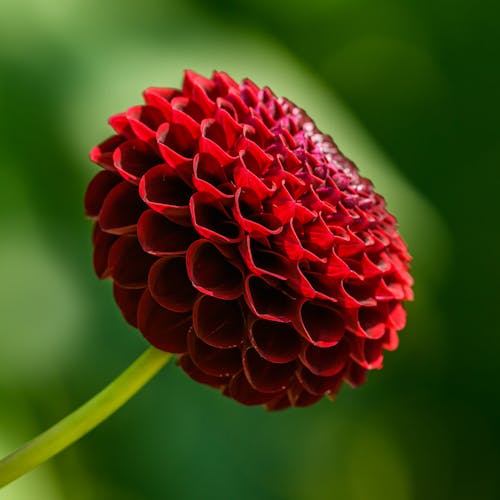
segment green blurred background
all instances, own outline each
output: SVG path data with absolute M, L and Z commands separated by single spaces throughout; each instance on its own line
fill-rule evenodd
M 97 169 L 88 160 L 88 150 L 110 134 L 106 117 L 139 102 L 142 89 L 148 86 L 178 86 L 185 67 L 207 74 L 213 69 L 226 70 L 238 79 L 247 76 L 302 105 L 360 167 L 386 197 L 413 252 L 416 300 L 409 308 L 409 323 L 398 351 L 387 356 L 384 371 L 372 373 L 367 384 L 358 390 L 344 389 L 335 404 L 325 401 L 309 409 L 268 414 L 259 408 L 245 408 L 189 380 L 176 366 L 169 366 L 126 407 L 81 442 L 0 493 L 1 500 L 155 500 L 159 499 L 322 500 L 499 499 L 500 441 L 500 405 L 498 367 L 500 344 L 498 321 L 491 313 L 498 305 L 498 229 L 500 49 L 499 2 L 456 0 L 282 0 L 142 1 L 0 0 L 0 455 L 7 453 L 92 396 L 146 348 L 140 335 L 125 325 L 112 301 L 110 283 L 97 281 L 91 268 L 90 223 L 83 218 L 82 199 L 86 184 Z

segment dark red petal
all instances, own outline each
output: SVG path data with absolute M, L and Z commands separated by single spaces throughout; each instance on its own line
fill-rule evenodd
M 276 216 L 271 213 L 264 213 L 263 209 L 257 194 L 249 189 L 243 189 L 239 188 L 235 194 L 235 203 L 233 209 L 233 213 L 236 220 L 241 227 L 252 236 L 261 237 L 276 234 L 282 231 L 282 226 L 280 221 Z
M 236 299 L 242 294 L 243 288 L 243 278 L 241 270 L 228 260 L 217 247 L 207 240 L 200 239 L 190 246 L 186 256 L 188 275 L 195 287 L 200 291 L 211 296 L 227 300 Z
M 366 379 L 366 374 L 367 370 L 355 362 L 353 360 L 348 366 L 344 374 L 344 380 L 348 383 L 353 387 L 356 387 L 365 383 Z
M 349 346 L 347 342 L 342 341 L 331 347 L 319 347 L 312 345 L 308 345 L 301 354 L 300 358 L 303 363 L 313 374 L 326 377 L 335 375 L 341 371 L 345 366 L 348 360 L 349 352 Z
M 220 201 L 211 194 L 207 192 L 197 192 L 191 197 L 190 204 L 190 209 L 193 226 L 200 235 L 205 238 L 216 243 L 225 244 L 237 243 L 243 239 L 243 232 L 226 211 Z
M 318 347 L 330 347 L 336 345 L 343 337 L 346 329 L 345 322 L 338 310 L 325 303 L 316 302 L 304 300 L 297 309 L 297 313 L 295 321 L 298 332 L 314 345 Z
M 281 280 L 287 280 L 290 266 L 288 260 L 282 255 L 263 245 L 246 235 L 244 238 L 240 247 L 241 253 L 246 265 L 251 272 L 258 276 L 266 275 L 274 277 Z
M 143 251 L 136 237 L 131 235 L 124 235 L 117 239 L 111 248 L 109 255 L 109 272 L 111 276 L 118 285 L 124 288 L 145 288 L 147 284 L 147 280 L 149 269 L 156 259 Z
M 197 367 L 206 374 L 219 377 L 223 376 L 226 377 L 237 373 L 241 368 L 241 353 L 238 348 L 220 349 L 209 345 L 202 341 L 191 331 L 188 337 L 188 350 L 192 360 Z
M 261 357 L 254 348 L 247 348 L 243 354 L 243 366 L 246 377 L 252 387 L 260 392 L 267 393 L 274 393 L 282 391 L 286 389 L 290 383 L 296 368 L 296 363 L 294 362 L 276 364 L 268 361 Z
M 98 223 L 95 226 L 93 237 L 94 250 L 93 259 L 94 268 L 97 276 L 101 279 L 106 279 L 109 275 L 109 253 L 118 236 L 104 232 L 100 229 Z
M 283 393 L 285 394 L 281 394 L 274 399 L 266 403 L 266 409 L 269 411 L 277 411 L 285 409 L 290 407 L 291 405 L 290 399 L 287 392 Z
M 104 200 L 99 217 L 99 224 L 103 231 L 118 235 L 134 232 L 141 213 L 147 208 L 138 196 L 136 187 L 124 181 L 113 187 Z
M 251 310 L 257 317 L 282 322 L 290 322 L 295 314 L 296 304 L 296 299 L 288 292 L 271 285 L 269 282 L 255 275 L 249 275 L 245 280 L 245 300 Z
M 381 340 L 382 342 L 383 348 L 387 350 L 392 351 L 396 350 L 399 344 L 399 338 L 396 330 L 389 328 L 388 328 L 385 333 Z
M 336 394 L 339 390 L 342 384 L 343 378 L 343 374 L 342 372 L 332 376 L 318 376 L 311 372 L 306 367 L 301 367 L 297 374 L 298 379 L 307 392 L 311 394 L 321 396 L 329 394 Z
M 172 353 L 184 353 L 187 349 L 187 334 L 192 327 L 191 314 L 174 312 L 161 307 L 152 297 L 146 289 L 140 301 L 138 311 L 138 327 L 141 332 L 148 342 L 157 348 Z
M 350 339 L 352 347 L 351 358 L 362 367 L 370 370 L 373 369 L 381 369 L 383 364 L 383 349 L 382 340 L 374 340 L 356 337 L 351 337 Z
M 225 171 L 222 165 L 212 155 L 201 153 L 194 158 L 193 167 L 193 183 L 196 189 L 201 192 L 206 192 L 212 195 L 217 199 L 221 200 L 223 204 L 228 204 L 233 200 L 234 196 L 235 188 L 233 184 L 229 182 Z
M 239 301 L 222 300 L 206 295 L 201 295 L 197 300 L 194 306 L 193 313 L 193 324 L 196 335 L 207 344 L 217 348 L 229 348 L 238 346 L 242 343 L 245 330 L 245 325 Z
M 122 144 L 114 150 L 113 158 L 114 164 L 116 169 L 125 180 L 137 185 L 144 174 L 155 165 L 161 163 L 161 159 L 152 148 L 140 140 L 136 139 L 131 139 Z
M 137 233 L 139 241 L 143 249 L 148 253 L 159 256 L 180 255 L 184 255 L 192 242 L 199 238 L 198 234 L 191 227 L 181 226 L 171 221 L 154 210 L 145 210 L 139 219 L 137 227 Z
M 132 326 L 136 328 L 138 327 L 137 318 L 137 313 L 140 300 L 144 292 L 144 289 L 131 289 L 123 288 L 115 283 L 113 285 L 113 292 L 114 298 L 122 313 L 126 321 Z
M 228 396 L 245 405 L 250 406 L 260 405 L 269 402 L 277 397 L 276 393 L 263 393 L 256 390 L 252 387 L 242 371 L 232 378 L 227 390 Z
M 185 258 L 168 256 L 156 261 L 149 271 L 148 285 L 150 292 L 153 297 L 161 306 L 176 312 L 184 312 L 191 311 L 198 294 L 197 290 L 193 286 L 187 275 Z
M 185 354 L 180 357 L 179 363 L 182 368 L 190 378 L 197 382 L 210 386 L 214 388 L 219 389 L 225 386 L 229 381 L 229 377 L 219 377 L 208 375 L 202 371 L 194 364 L 192 360 L 188 354 Z
M 323 396 L 323 394 L 319 395 L 313 394 L 307 391 L 299 381 L 294 381 L 288 390 L 287 393 L 292 406 L 299 407 L 306 407 L 311 405 L 319 401 Z
M 97 146 L 92 149 L 90 153 L 90 159 L 95 163 L 110 171 L 116 171 L 114 164 L 113 159 L 113 153 L 116 148 L 126 140 L 123 136 L 115 135 L 109 138 Z
M 139 193 L 141 197 L 148 206 L 176 223 L 183 225 L 191 225 L 191 219 L 189 205 L 189 200 L 193 191 L 179 176 L 175 169 L 165 164 L 158 165 L 147 172 L 141 180 L 139 187 Z
M 142 141 L 147 142 L 155 142 L 156 136 L 156 131 L 161 124 L 166 121 L 162 112 L 153 106 L 133 106 L 127 110 L 126 117 L 136 137 Z
M 249 336 L 253 346 L 260 356 L 270 362 L 275 363 L 287 363 L 296 359 L 301 349 L 301 341 L 294 328 L 289 324 L 266 320 L 258 319 L 253 319 L 249 326 Z
M 85 195 L 85 199 L 84 203 L 86 216 L 93 218 L 97 218 L 101 209 L 104 200 L 113 187 L 121 181 L 121 177 L 110 171 L 105 170 L 98 173 L 90 182 Z
M 352 310 L 352 314 L 348 320 L 350 330 L 356 335 L 372 339 L 380 339 L 385 333 L 388 312 L 386 304 L 383 303 L 374 307 L 362 307 L 356 310 Z

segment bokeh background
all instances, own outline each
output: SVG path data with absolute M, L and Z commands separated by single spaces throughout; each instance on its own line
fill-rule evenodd
M 7 453 L 92 396 L 147 347 L 141 336 L 125 324 L 112 301 L 110 283 L 97 281 L 91 268 L 90 223 L 83 218 L 82 199 L 86 184 L 97 170 L 88 160 L 88 150 L 110 134 L 106 117 L 139 102 L 141 90 L 148 86 L 177 86 L 186 67 L 207 74 L 215 68 L 268 85 L 308 110 L 386 197 L 413 252 L 416 301 L 409 306 L 409 323 L 398 351 L 387 356 L 384 371 L 372 373 L 364 388 L 343 390 L 335 404 L 325 401 L 309 409 L 268 414 L 259 408 L 245 408 L 190 380 L 172 364 L 123 409 L 73 448 L 0 492 L 1 500 L 161 500 L 170 498 L 193 500 L 334 500 L 495 499 L 500 492 L 500 428 L 498 292 L 498 198 L 500 155 L 500 39 L 498 2 L 457 0 L 241 0 L 109 0 L 0 0 L 0 456 Z

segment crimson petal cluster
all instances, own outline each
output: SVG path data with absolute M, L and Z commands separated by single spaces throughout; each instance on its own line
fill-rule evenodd
M 194 380 L 221 390 L 227 396 L 247 405 L 264 405 L 270 410 L 307 406 L 326 396 L 334 398 L 344 381 L 355 387 L 364 382 L 367 370 L 382 368 L 383 350 L 394 350 L 406 319 L 402 302 L 412 298 L 408 251 L 397 230 L 396 220 L 386 209 L 384 199 L 374 192 L 371 182 L 360 176 L 355 165 L 344 157 L 330 137 L 321 133 L 307 114 L 285 98 L 277 98 L 269 88 L 260 88 L 246 78 L 240 85 L 223 72 L 214 72 L 211 80 L 187 70 L 181 89 L 149 88 L 144 93 L 145 102 L 109 119 L 115 134 L 91 150 L 91 160 L 104 168 L 91 181 L 85 197 L 86 214 L 95 221 L 93 237 L 95 270 L 100 279 L 112 278 L 114 297 L 125 318 L 155 347 L 178 355 L 179 366 Z

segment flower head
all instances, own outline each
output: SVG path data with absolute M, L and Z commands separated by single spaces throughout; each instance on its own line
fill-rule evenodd
M 150 88 L 143 93 L 145 102 L 109 119 L 116 133 L 91 151 L 91 159 L 103 168 L 91 181 L 85 197 L 86 214 L 94 220 L 94 265 L 98 277 L 113 279 L 114 297 L 126 320 L 157 348 L 179 355 L 179 364 L 192 379 L 219 389 L 227 396 L 247 405 L 265 404 L 269 410 L 310 405 L 325 396 L 334 397 L 344 381 L 354 386 L 364 383 L 367 370 L 382 368 L 383 351 L 395 349 L 406 318 L 402 302 L 412 298 L 409 255 L 397 229 L 396 220 L 386 209 L 384 199 L 374 192 L 373 186 L 340 151 L 329 136 L 322 134 L 304 111 L 285 98 L 277 98 L 269 88 L 260 88 L 246 78 L 240 85 L 224 73 L 215 72 L 210 80 L 187 70 L 182 89 Z

